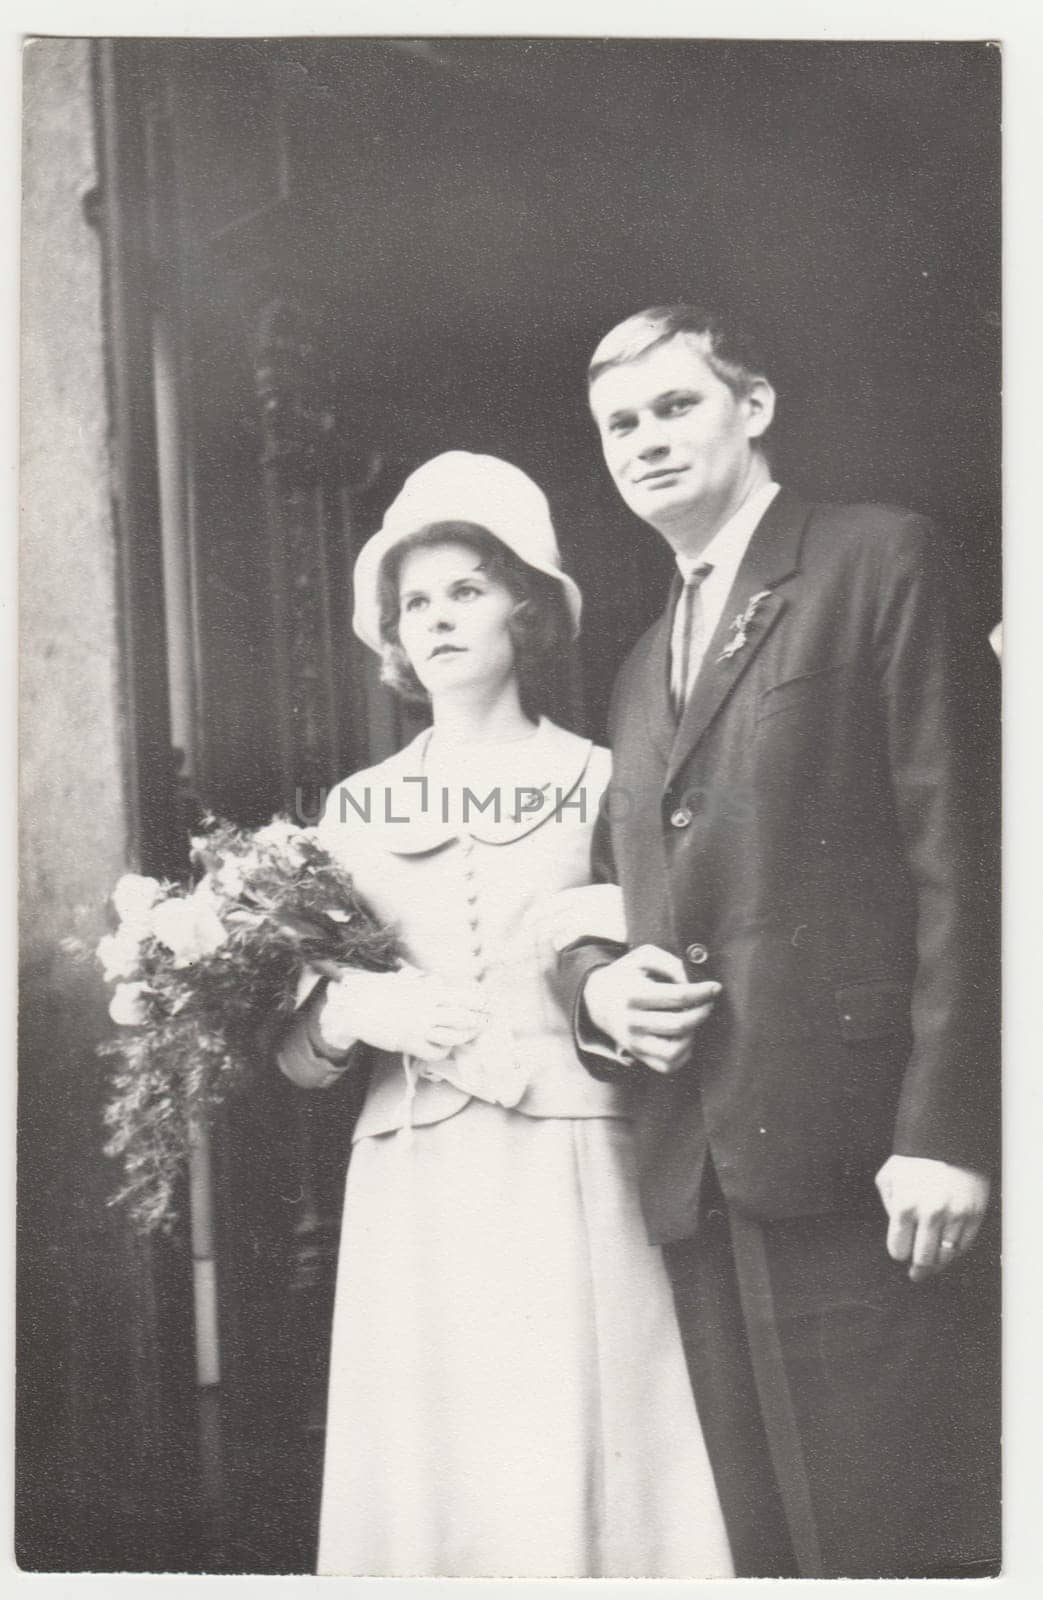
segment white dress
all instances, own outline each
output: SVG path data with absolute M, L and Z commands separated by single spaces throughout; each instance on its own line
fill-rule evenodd
M 336 823 L 332 798 L 324 829 L 378 915 L 397 920 L 409 956 L 417 965 L 460 973 L 464 939 L 477 933 L 498 1057 L 459 1063 L 455 1085 L 423 1075 L 412 1100 L 401 1064 L 386 1057 L 376 1072 L 357 1130 L 347 1178 L 333 1325 L 318 1568 L 325 1576 L 716 1577 L 733 1573 L 722 1517 L 693 1399 L 661 1251 L 647 1242 L 639 1205 L 629 1123 L 619 1089 L 591 1080 L 572 1051 L 568 1024 L 546 980 L 554 958 L 526 941 L 527 910 L 542 894 L 583 882 L 592 815 L 498 830 L 486 819 L 469 831 L 422 824 L 379 842 L 380 830 Z M 530 751 L 503 748 L 495 756 L 498 778 L 532 778 L 519 764 L 542 759 L 539 775 L 574 768 L 577 747 L 593 793 L 607 780 L 607 755 L 543 723 Z M 403 772 L 402 755 L 363 777 Z

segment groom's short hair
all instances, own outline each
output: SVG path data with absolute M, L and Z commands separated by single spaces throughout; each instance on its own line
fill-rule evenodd
M 745 394 L 755 379 L 767 377 L 766 369 L 751 331 L 741 327 L 718 311 L 687 304 L 650 307 L 629 317 L 611 329 L 598 344 L 588 370 L 588 386 L 592 385 L 604 371 L 636 361 L 653 349 L 678 336 L 687 335 L 698 341 L 701 354 L 711 369 L 737 395 Z

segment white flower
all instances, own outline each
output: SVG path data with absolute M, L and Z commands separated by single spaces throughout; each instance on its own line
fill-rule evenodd
M 191 900 L 201 915 L 206 916 L 212 914 L 219 917 L 222 904 L 222 900 L 212 875 L 207 874 L 199 882 L 192 891 Z
M 141 955 L 140 937 L 124 922 L 117 933 L 104 936 L 96 946 L 96 954 L 102 965 L 106 982 L 133 977 L 139 970 Z
M 152 930 L 156 940 L 171 952 L 175 969 L 189 965 L 218 949 L 227 940 L 227 931 L 216 910 L 212 887 L 205 878 L 190 897 L 168 900 L 155 907 L 152 914 Z
M 253 835 L 254 843 L 262 848 L 273 850 L 295 862 L 301 859 L 300 843 L 304 833 L 303 829 L 285 819 L 276 818 L 269 824 L 257 830 Z
M 737 615 L 730 624 L 731 635 L 727 643 L 716 659 L 717 663 L 729 660 L 747 644 L 749 627 L 754 620 L 763 602 L 772 596 L 773 591 L 767 590 L 754 594 L 745 610 Z
M 112 900 L 121 921 L 137 927 L 147 924 L 149 912 L 163 892 L 160 883 L 153 877 L 130 873 L 120 877 L 113 891 Z
M 148 985 L 142 982 L 118 983 L 108 1008 L 111 1019 L 120 1025 L 132 1026 L 144 1023 L 147 1018 L 147 1008 L 142 997 L 149 992 Z
M 222 895 L 230 899 L 237 899 L 242 893 L 245 886 L 245 878 L 242 863 L 234 857 L 229 857 L 221 862 L 211 875 L 217 891 Z

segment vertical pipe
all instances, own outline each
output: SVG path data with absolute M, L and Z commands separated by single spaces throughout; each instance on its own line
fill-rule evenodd
M 206 1123 L 200 1120 L 194 1125 L 191 1136 L 189 1168 L 190 1220 L 193 1273 L 196 1379 L 200 1388 L 218 1385 L 221 1375 L 217 1291 L 217 1267 L 215 1242 L 210 1132 Z
M 150 171 L 145 106 L 150 74 L 137 41 L 101 39 L 93 48 L 102 178 L 99 224 L 105 253 L 109 384 L 112 409 L 125 669 L 127 768 L 135 851 L 141 869 L 162 876 L 181 876 L 187 866 L 187 849 L 179 815 L 174 742 L 191 763 L 196 755 L 191 573 L 187 539 L 178 378 L 173 338 L 160 308 L 149 204 L 155 173 Z M 193 1282 L 197 1382 L 209 1386 L 220 1379 L 209 1137 L 203 1132 L 193 1141 L 189 1179 L 192 1210 Z
M 149 246 L 145 197 L 147 188 L 142 131 L 142 68 L 135 41 L 98 40 L 93 51 L 98 121 L 101 186 L 97 218 L 104 251 L 107 372 L 112 420 L 121 628 L 123 642 L 127 797 L 137 866 L 158 876 L 178 876 L 185 868 L 185 842 L 179 831 L 171 744 L 168 658 L 154 406 L 152 333 L 153 263 Z
M 157 449 L 164 601 L 166 625 L 172 744 L 183 753 L 182 778 L 192 785 L 198 777 L 195 638 L 192 561 L 188 530 L 185 435 L 182 421 L 176 338 L 168 312 L 157 313 L 153 325 L 154 400 Z
M 168 317 L 159 312 L 153 320 L 154 394 L 166 627 L 172 740 L 183 756 L 181 782 L 193 785 L 197 772 L 197 707 L 192 564 L 186 510 L 184 432 L 182 427 L 175 337 Z M 196 1381 L 201 1388 L 219 1384 L 221 1375 L 218 1321 L 218 1273 L 213 1224 L 214 1198 L 209 1128 L 200 1120 L 192 1132 L 189 1163 L 189 1187 L 192 1248 Z

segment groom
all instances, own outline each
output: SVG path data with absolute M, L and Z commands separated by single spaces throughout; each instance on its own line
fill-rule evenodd
M 920 515 L 887 507 L 810 505 L 774 482 L 766 444 L 776 396 L 757 354 L 716 317 L 683 305 L 640 312 L 604 337 L 590 367 L 590 402 L 609 471 L 627 506 L 669 543 L 678 567 L 666 612 L 637 643 L 618 677 L 609 718 L 615 779 L 596 842 L 595 876 L 623 885 L 631 950 L 584 942 L 563 956 L 582 1056 L 591 1073 L 631 1079 L 642 1196 L 651 1240 L 665 1244 L 690 1371 L 740 1574 L 880 1577 L 985 1572 L 998 1557 L 993 1217 L 987 1211 L 997 1143 L 995 1005 L 998 980 L 985 806 L 997 719 L 985 650 L 956 610 L 944 553 Z

